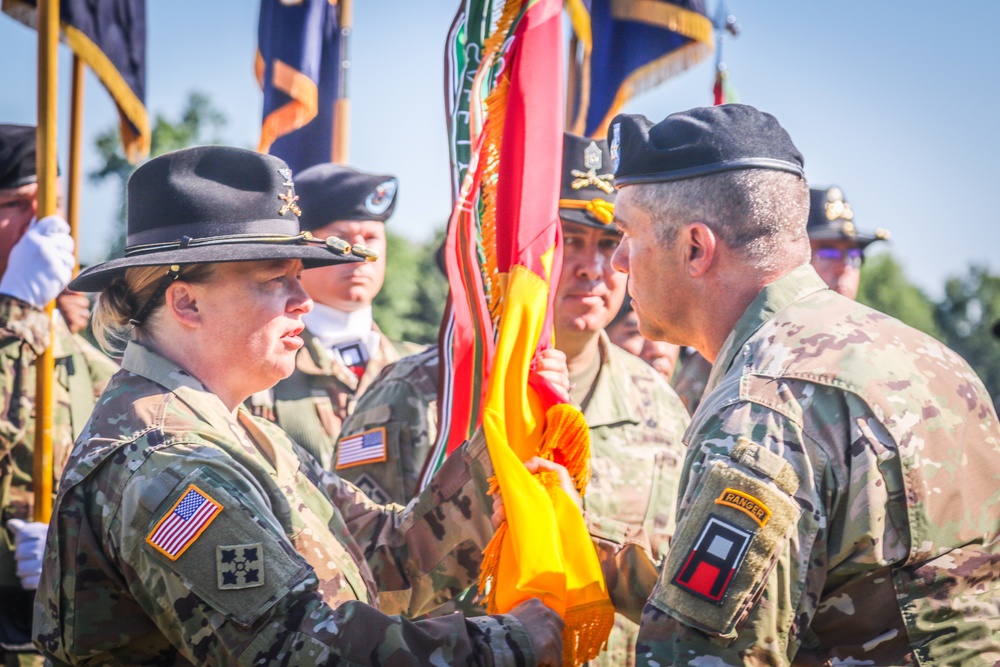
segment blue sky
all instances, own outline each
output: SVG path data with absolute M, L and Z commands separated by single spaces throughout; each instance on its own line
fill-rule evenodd
M 728 38 L 723 48 L 740 100 L 776 115 L 804 155 L 811 185 L 841 185 L 862 228 L 884 227 L 892 231 L 891 251 L 902 261 L 910 278 L 933 296 L 940 296 L 945 277 L 963 273 L 974 262 L 1000 272 L 1000 234 L 997 210 L 998 185 L 1000 68 L 995 31 L 1000 22 L 1000 4 L 983 0 L 952 4 L 857 0 L 727 0 L 743 29 L 739 38 Z M 458 0 L 356 0 L 350 87 L 352 102 L 351 161 L 359 168 L 399 175 L 400 199 L 390 226 L 412 239 L 423 240 L 448 219 L 450 201 L 442 85 L 443 42 Z M 233 145 L 255 147 L 259 132 L 261 97 L 251 70 L 256 42 L 257 4 L 256 0 L 161 0 L 148 3 L 147 105 L 152 113 L 176 118 L 191 90 L 204 91 L 229 119 L 223 138 Z M 0 17 L 0 122 L 35 123 L 35 69 L 35 34 L 4 15 Z M 711 103 L 712 58 L 631 102 L 625 110 L 659 120 L 671 112 Z M 104 254 L 115 213 L 116 192 L 87 184 L 82 201 L 81 258 L 93 262 Z M 93 136 L 116 121 L 114 107 L 92 74 L 86 89 L 84 166 L 90 170 L 97 165 Z M 64 47 L 61 62 L 60 143 L 67 139 L 69 54 Z

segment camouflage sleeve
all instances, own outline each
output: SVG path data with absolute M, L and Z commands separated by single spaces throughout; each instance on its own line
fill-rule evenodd
M 112 377 L 119 369 L 119 365 L 97 348 L 92 345 L 79 334 L 75 334 L 74 338 L 81 353 L 86 360 L 90 379 L 92 384 L 95 399 L 101 395 Z
M 386 367 L 375 382 L 361 396 L 352 414 L 347 417 L 341 429 L 331 465 L 335 473 L 358 486 L 375 502 L 407 504 L 417 493 L 419 478 L 436 434 L 437 365 L 426 366 L 430 357 L 426 353 Z M 385 456 L 361 463 L 339 457 L 342 441 L 373 432 L 380 432 L 385 444 Z
M 163 636 L 193 664 L 276 665 L 350 664 L 355 665 L 412 666 L 432 664 L 491 665 L 535 664 L 527 633 L 515 618 L 506 615 L 467 620 L 458 615 L 420 623 L 387 615 L 366 604 L 351 600 L 334 609 L 324 602 L 315 573 L 287 540 L 271 505 L 253 479 L 232 458 L 173 443 L 169 448 L 152 453 L 126 484 L 118 511 L 108 519 L 108 544 L 132 598 Z M 76 633 L 108 632 L 116 624 L 130 625 L 127 619 L 116 618 L 110 600 L 86 599 L 88 586 L 78 587 L 73 608 L 90 610 L 76 619 Z M 163 527 L 177 513 L 200 512 L 196 528 Z
M 478 578 L 482 552 L 494 532 L 491 524 L 492 500 L 487 491 L 492 469 L 484 438 L 480 434 L 449 457 L 425 490 L 404 508 L 397 505 L 377 505 L 354 486 L 328 473 L 326 483 L 329 494 L 344 517 L 351 534 L 360 546 L 374 574 L 379 591 L 380 606 L 387 611 L 413 617 L 430 610 L 459 594 Z
M 823 590 L 826 556 L 825 527 L 831 500 L 836 494 L 836 483 L 822 447 L 804 433 L 801 426 L 774 410 L 752 403 L 738 403 L 707 419 L 694 436 L 684 472 L 676 533 L 658 581 L 643 612 L 637 652 L 654 654 L 663 664 L 694 665 L 709 660 L 713 665 L 788 664 L 803 638 Z
M 649 541 L 642 527 L 618 521 L 584 511 L 584 519 L 598 555 L 610 597 L 617 612 L 638 624 L 644 606 L 658 579 L 659 568 L 652 555 Z
M 33 385 L 34 374 L 30 368 L 38 354 L 42 352 L 48 344 L 51 325 L 44 312 L 10 296 L 0 294 L 0 372 L 2 379 L 0 390 L 0 461 L 13 449 L 14 445 L 24 440 L 32 409 L 30 402 L 35 390 Z

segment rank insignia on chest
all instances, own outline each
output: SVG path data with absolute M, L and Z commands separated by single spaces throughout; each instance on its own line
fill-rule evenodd
M 386 431 L 384 427 L 379 427 L 359 434 L 344 438 L 337 444 L 336 470 L 342 469 L 365 464 L 385 461 L 387 457 L 386 442 Z
M 683 565 L 672 580 L 673 584 L 701 598 L 717 604 L 721 603 L 735 574 L 747 553 L 753 534 L 714 515 L 710 514 Z
M 218 589 L 223 590 L 244 589 L 264 585 L 264 565 L 262 543 L 225 546 L 219 545 L 216 549 L 216 554 Z
M 223 507 L 195 485 L 190 484 L 168 513 L 161 518 L 152 529 L 146 539 L 147 543 L 171 560 L 177 560 L 201 535 L 222 511 Z

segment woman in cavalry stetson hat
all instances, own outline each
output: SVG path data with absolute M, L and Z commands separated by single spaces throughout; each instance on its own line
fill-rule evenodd
M 227 147 L 197 147 L 156 157 L 137 170 L 128 184 L 128 239 L 124 257 L 91 267 L 72 281 L 73 290 L 100 291 L 94 329 L 107 344 L 124 348 L 122 366 L 99 401 L 68 462 L 54 511 L 35 608 L 34 641 L 53 663 L 310 665 L 557 664 L 561 657 L 561 620 L 537 600 L 527 601 L 508 615 L 467 619 L 458 614 L 415 623 L 390 614 L 419 615 L 468 586 L 478 575 L 478 557 L 492 534 L 487 480 L 493 472 L 483 442 L 456 452 L 421 497 L 407 507 L 375 505 L 356 488 L 324 470 L 274 425 L 251 416 L 242 403 L 292 372 L 303 316 L 313 305 L 299 282 L 303 268 L 360 260 L 349 244 L 335 238 L 319 241 L 298 230 L 300 207 L 290 169 L 275 157 Z M 376 437 L 361 446 L 385 447 Z

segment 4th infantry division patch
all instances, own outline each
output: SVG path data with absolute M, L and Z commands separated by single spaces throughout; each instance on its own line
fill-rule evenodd
M 223 507 L 192 483 L 170 510 L 154 527 L 147 537 L 145 541 L 171 560 L 176 560 L 189 548 L 220 513 Z
M 218 589 L 223 590 L 242 589 L 264 585 L 264 570 L 263 551 L 261 543 L 226 546 L 217 546 L 217 567 Z

